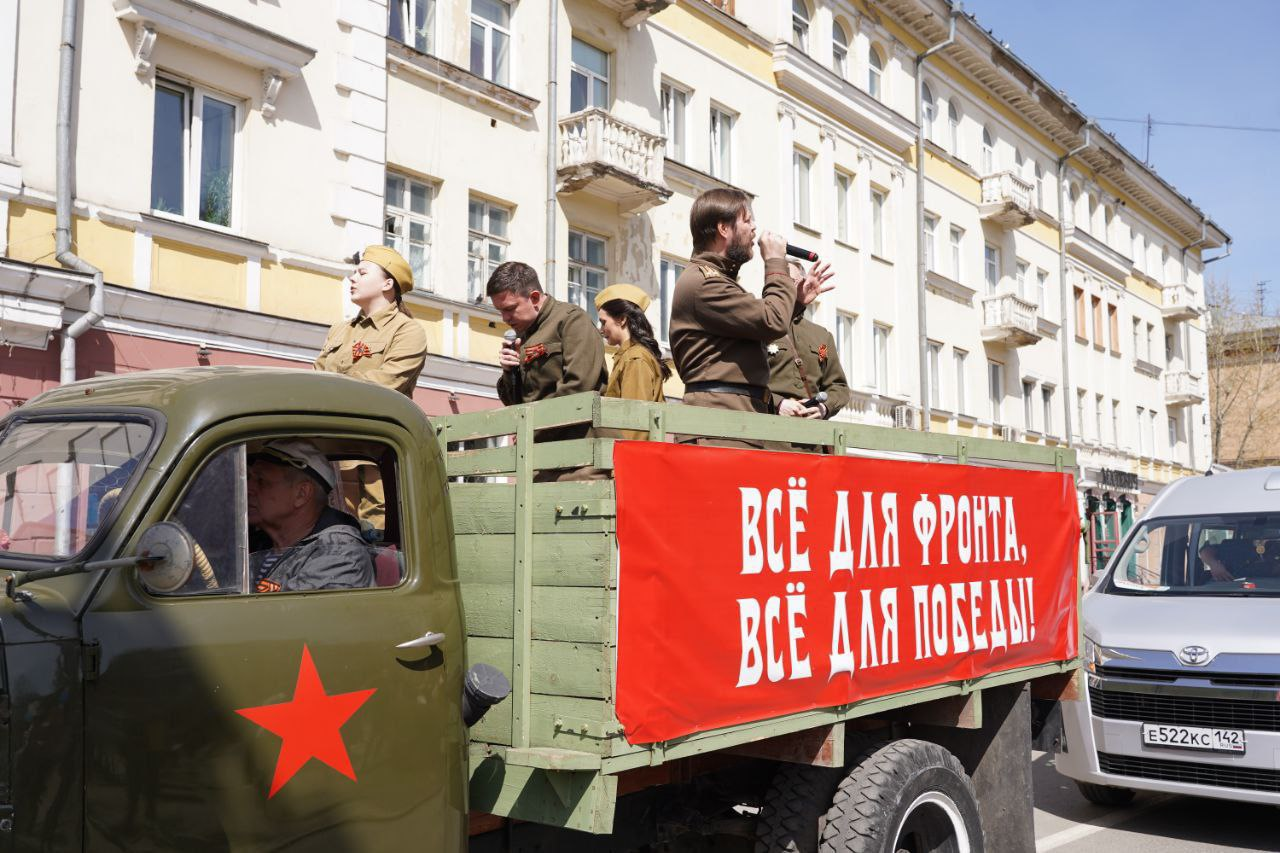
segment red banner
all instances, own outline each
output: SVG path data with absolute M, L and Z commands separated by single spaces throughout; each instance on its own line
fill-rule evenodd
M 1073 479 L 1069 475 L 967 466 L 619 441 L 614 450 L 618 511 L 619 579 L 617 714 L 631 743 L 661 742 L 695 732 L 945 683 L 1077 655 L 1076 576 L 1079 525 Z

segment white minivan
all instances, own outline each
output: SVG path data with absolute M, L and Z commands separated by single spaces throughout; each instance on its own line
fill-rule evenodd
M 1280 468 L 1266 468 L 1178 480 L 1163 490 L 1118 548 L 1101 577 L 1082 600 L 1083 652 L 1088 691 L 1081 699 L 1062 703 L 1063 735 L 1055 764 L 1092 802 L 1111 805 L 1127 803 L 1138 789 L 1280 805 Z

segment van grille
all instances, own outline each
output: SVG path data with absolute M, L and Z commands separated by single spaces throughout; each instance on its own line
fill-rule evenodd
M 1280 702 L 1269 702 L 1137 693 L 1091 687 L 1089 691 L 1092 713 L 1102 718 L 1154 723 L 1217 727 L 1263 731 L 1280 731 Z
M 1100 770 L 1108 774 L 1207 786 L 1269 792 L 1280 792 L 1280 771 L 1252 768 L 1173 761 L 1099 753 Z

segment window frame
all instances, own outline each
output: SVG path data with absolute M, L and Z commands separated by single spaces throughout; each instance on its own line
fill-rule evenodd
M 502 259 L 499 264 L 506 260 L 510 245 L 509 231 L 514 212 L 513 208 L 480 196 L 471 195 L 468 200 L 468 247 L 467 256 L 469 299 L 474 302 L 483 301 L 485 284 L 493 271 L 488 267 L 492 262 L 490 249 L 493 245 L 502 247 Z M 492 213 L 495 209 L 506 213 L 507 235 L 495 235 L 492 230 Z M 470 209 L 473 204 L 483 205 L 483 231 L 472 228 L 470 220 Z M 482 273 L 482 280 L 472 281 L 472 262 L 475 258 L 479 260 Z M 472 239 L 481 241 L 483 251 L 479 254 L 472 252 L 470 243 Z
M 983 177 L 989 176 L 995 174 L 995 138 L 988 126 L 983 126 L 982 130 L 980 170 Z
M 480 27 L 484 32 L 482 44 L 482 67 L 479 71 L 474 67 L 473 58 L 469 56 L 468 68 L 472 73 L 500 86 L 511 87 L 511 69 L 516 66 L 512 59 L 514 48 L 512 20 L 514 16 L 514 4 L 508 0 L 485 0 L 503 6 L 507 12 L 507 23 L 505 27 L 492 19 L 477 14 L 475 6 L 476 0 L 470 0 L 468 6 L 469 28 L 469 50 L 476 27 Z M 493 35 L 496 31 L 506 37 L 505 60 L 499 68 L 495 68 Z
M 388 5 L 388 37 L 422 53 L 432 55 L 436 53 L 435 46 L 436 32 L 435 21 L 437 0 L 420 0 L 426 21 L 424 26 L 414 26 L 419 0 L 389 0 Z M 392 23 L 398 19 L 400 34 L 396 36 Z M 418 34 L 423 36 L 423 45 L 419 46 L 417 39 Z M 415 37 L 412 41 L 407 38 L 411 33 Z
M 963 244 L 965 233 L 964 229 L 959 226 L 952 224 L 949 229 L 953 278 L 955 282 L 963 283 Z
M 842 364 L 853 365 L 859 362 L 855 357 L 858 314 L 841 310 L 837 310 L 836 315 L 835 333 L 837 353 Z
M 988 242 L 984 246 L 983 258 L 984 262 L 984 282 L 986 286 L 988 296 L 994 295 L 998 292 L 1001 280 L 1001 258 L 1000 247 Z
M 832 20 L 832 69 L 835 74 L 842 79 L 847 79 L 849 71 L 849 64 L 848 60 L 850 47 L 848 36 L 843 24 L 838 20 Z
M 733 135 L 738 115 L 714 102 L 709 107 L 709 175 L 732 184 L 734 167 L 734 156 Z
M 965 350 L 953 346 L 953 362 L 955 369 L 956 382 L 955 399 L 955 410 L 958 415 L 966 412 L 967 403 L 966 363 L 969 353 Z
M 393 248 L 413 266 L 412 249 L 412 224 L 423 224 L 426 234 L 423 244 L 423 260 L 421 269 L 413 269 L 414 279 L 413 288 L 429 292 L 434 290 L 432 276 L 432 250 L 435 233 L 433 210 L 438 184 L 387 168 L 384 180 L 384 209 L 383 244 Z M 412 211 L 412 193 L 415 185 L 427 189 L 427 210 L 425 214 Z M 389 199 L 389 184 L 393 179 L 403 181 L 401 204 L 393 205 Z M 398 236 L 388 232 L 387 224 L 394 218 L 402 218 L 404 225 Z
M 870 44 L 868 54 L 867 83 L 867 91 L 870 96 L 883 103 L 885 99 L 885 63 L 884 56 L 877 44 Z
M 872 243 L 871 250 L 872 254 L 883 259 L 887 258 L 886 224 L 885 217 L 888 198 L 888 192 L 873 185 L 870 190 L 872 225 Z
M 996 360 L 988 359 L 988 382 L 991 424 L 996 425 L 1004 425 L 1004 414 L 1003 403 L 1005 395 L 1005 364 Z
M 814 229 L 812 210 L 812 188 L 815 156 L 807 151 L 798 147 L 793 149 L 792 170 L 792 203 L 793 223 L 808 229 Z
M 660 112 L 662 132 L 667 141 L 665 157 L 682 163 L 686 161 L 688 132 L 687 113 L 691 91 L 665 78 L 660 85 Z
M 688 261 L 670 256 L 662 255 L 659 262 L 659 325 L 658 329 L 659 343 L 669 346 L 670 334 L 670 323 L 672 304 L 676 282 L 687 267 Z
M 927 363 L 930 403 L 931 407 L 940 409 L 942 396 L 941 383 L 941 356 L 943 343 L 935 341 L 927 341 Z
M 791 42 L 799 50 L 807 54 L 810 31 L 812 24 L 812 15 L 805 0 L 792 0 L 791 17 Z
M 183 126 L 181 144 L 183 161 L 181 166 L 183 201 L 181 213 L 155 206 L 155 172 L 156 168 L 155 127 L 156 97 L 152 98 L 151 188 L 148 209 L 151 214 L 233 234 L 240 227 L 244 144 L 242 134 L 246 105 L 243 99 L 214 89 L 165 75 L 155 79 L 155 96 L 163 89 L 182 98 Z M 232 108 L 231 154 L 230 199 L 227 209 L 227 224 L 201 217 L 204 160 L 203 107 L 206 98 Z
M 606 236 L 570 226 L 567 233 L 566 254 L 566 301 L 581 308 L 591 316 L 595 314 L 594 296 L 608 286 L 609 270 L 609 242 Z M 574 281 L 575 269 L 581 275 L 587 273 L 599 273 L 601 286 L 592 292 L 588 291 L 585 281 Z M 588 247 L 591 243 L 599 243 L 603 264 L 592 264 L 589 260 Z M 571 248 L 575 237 L 579 240 L 582 247 L 581 258 L 574 259 Z M 578 292 L 575 299 L 575 287 Z
M 937 100 L 927 82 L 921 82 L 921 120 L 925 139 L 936 144 L 935 138 L 938 113 Z
M 570 68 L 570 114 L 592 109 L 610 110 L 612 100 L 612 87 L 610 74 L 613 58 L 612 52 L 603 50 L 590 42 L 571 35 Z M 578 45 L 602 55 L 604 62 L 605 76 L 601 77 L 599 73 L 578 63 L 573 57 L 574 48 Z M 575 75 L 585 78 L 587 101 L 585 105 L 575 108 L 572 103 L 573 93 L 573 83 Z M 595 103 L 597 83 L 603 83 L 605 91 L 603 104 Z
M 890 364 L 891 353 L 890 346 L 890 338 L 893 327 L 877 322 L 873 326 L 873 350 L 872 354 L 873 384 L 878 394 L 888 394 L 891 375 Z
M 1035 432 L 1034 407 L 1034 403 L 1035 391 L 1037 384 L 1035 380 L 1024 378 L 1021 383 L 1022 389 L 1024 424 L 1025 431 L 1030 432 Z
M 1054 436 L 1056 433 L 1053 428 L 1053 400 L 1055 392 L 1055 386 L 1045 383 L 1041 383 L 1041 395 L 1043 426 L 1043 433 L 1048 436 Z
M 853 245 L 853 213 L 852 200 L 856 181 L 852 175 L 838 168 L 835 172 L 836 207 L 835 240 L 849 245 Z
M 937 215 L 926 213 L 923 218 L 923 232 L 925 267 L 927 271 L 940 272 L 937 255 L 937 230 L 941 221 Z

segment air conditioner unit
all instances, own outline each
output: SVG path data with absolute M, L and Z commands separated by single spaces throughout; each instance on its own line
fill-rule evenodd
M 914 421 L 915 411 L 912 407 L 905 405 L 898 405 L 893 407 L 892 411 L 894 428 L 905 429 L 915 429 Z
M 1020 440 L 1019 432 L 1016 428 L 1009 426 L 1000 426 L 1000 439 L 1004 441 L 1015 442 Z

